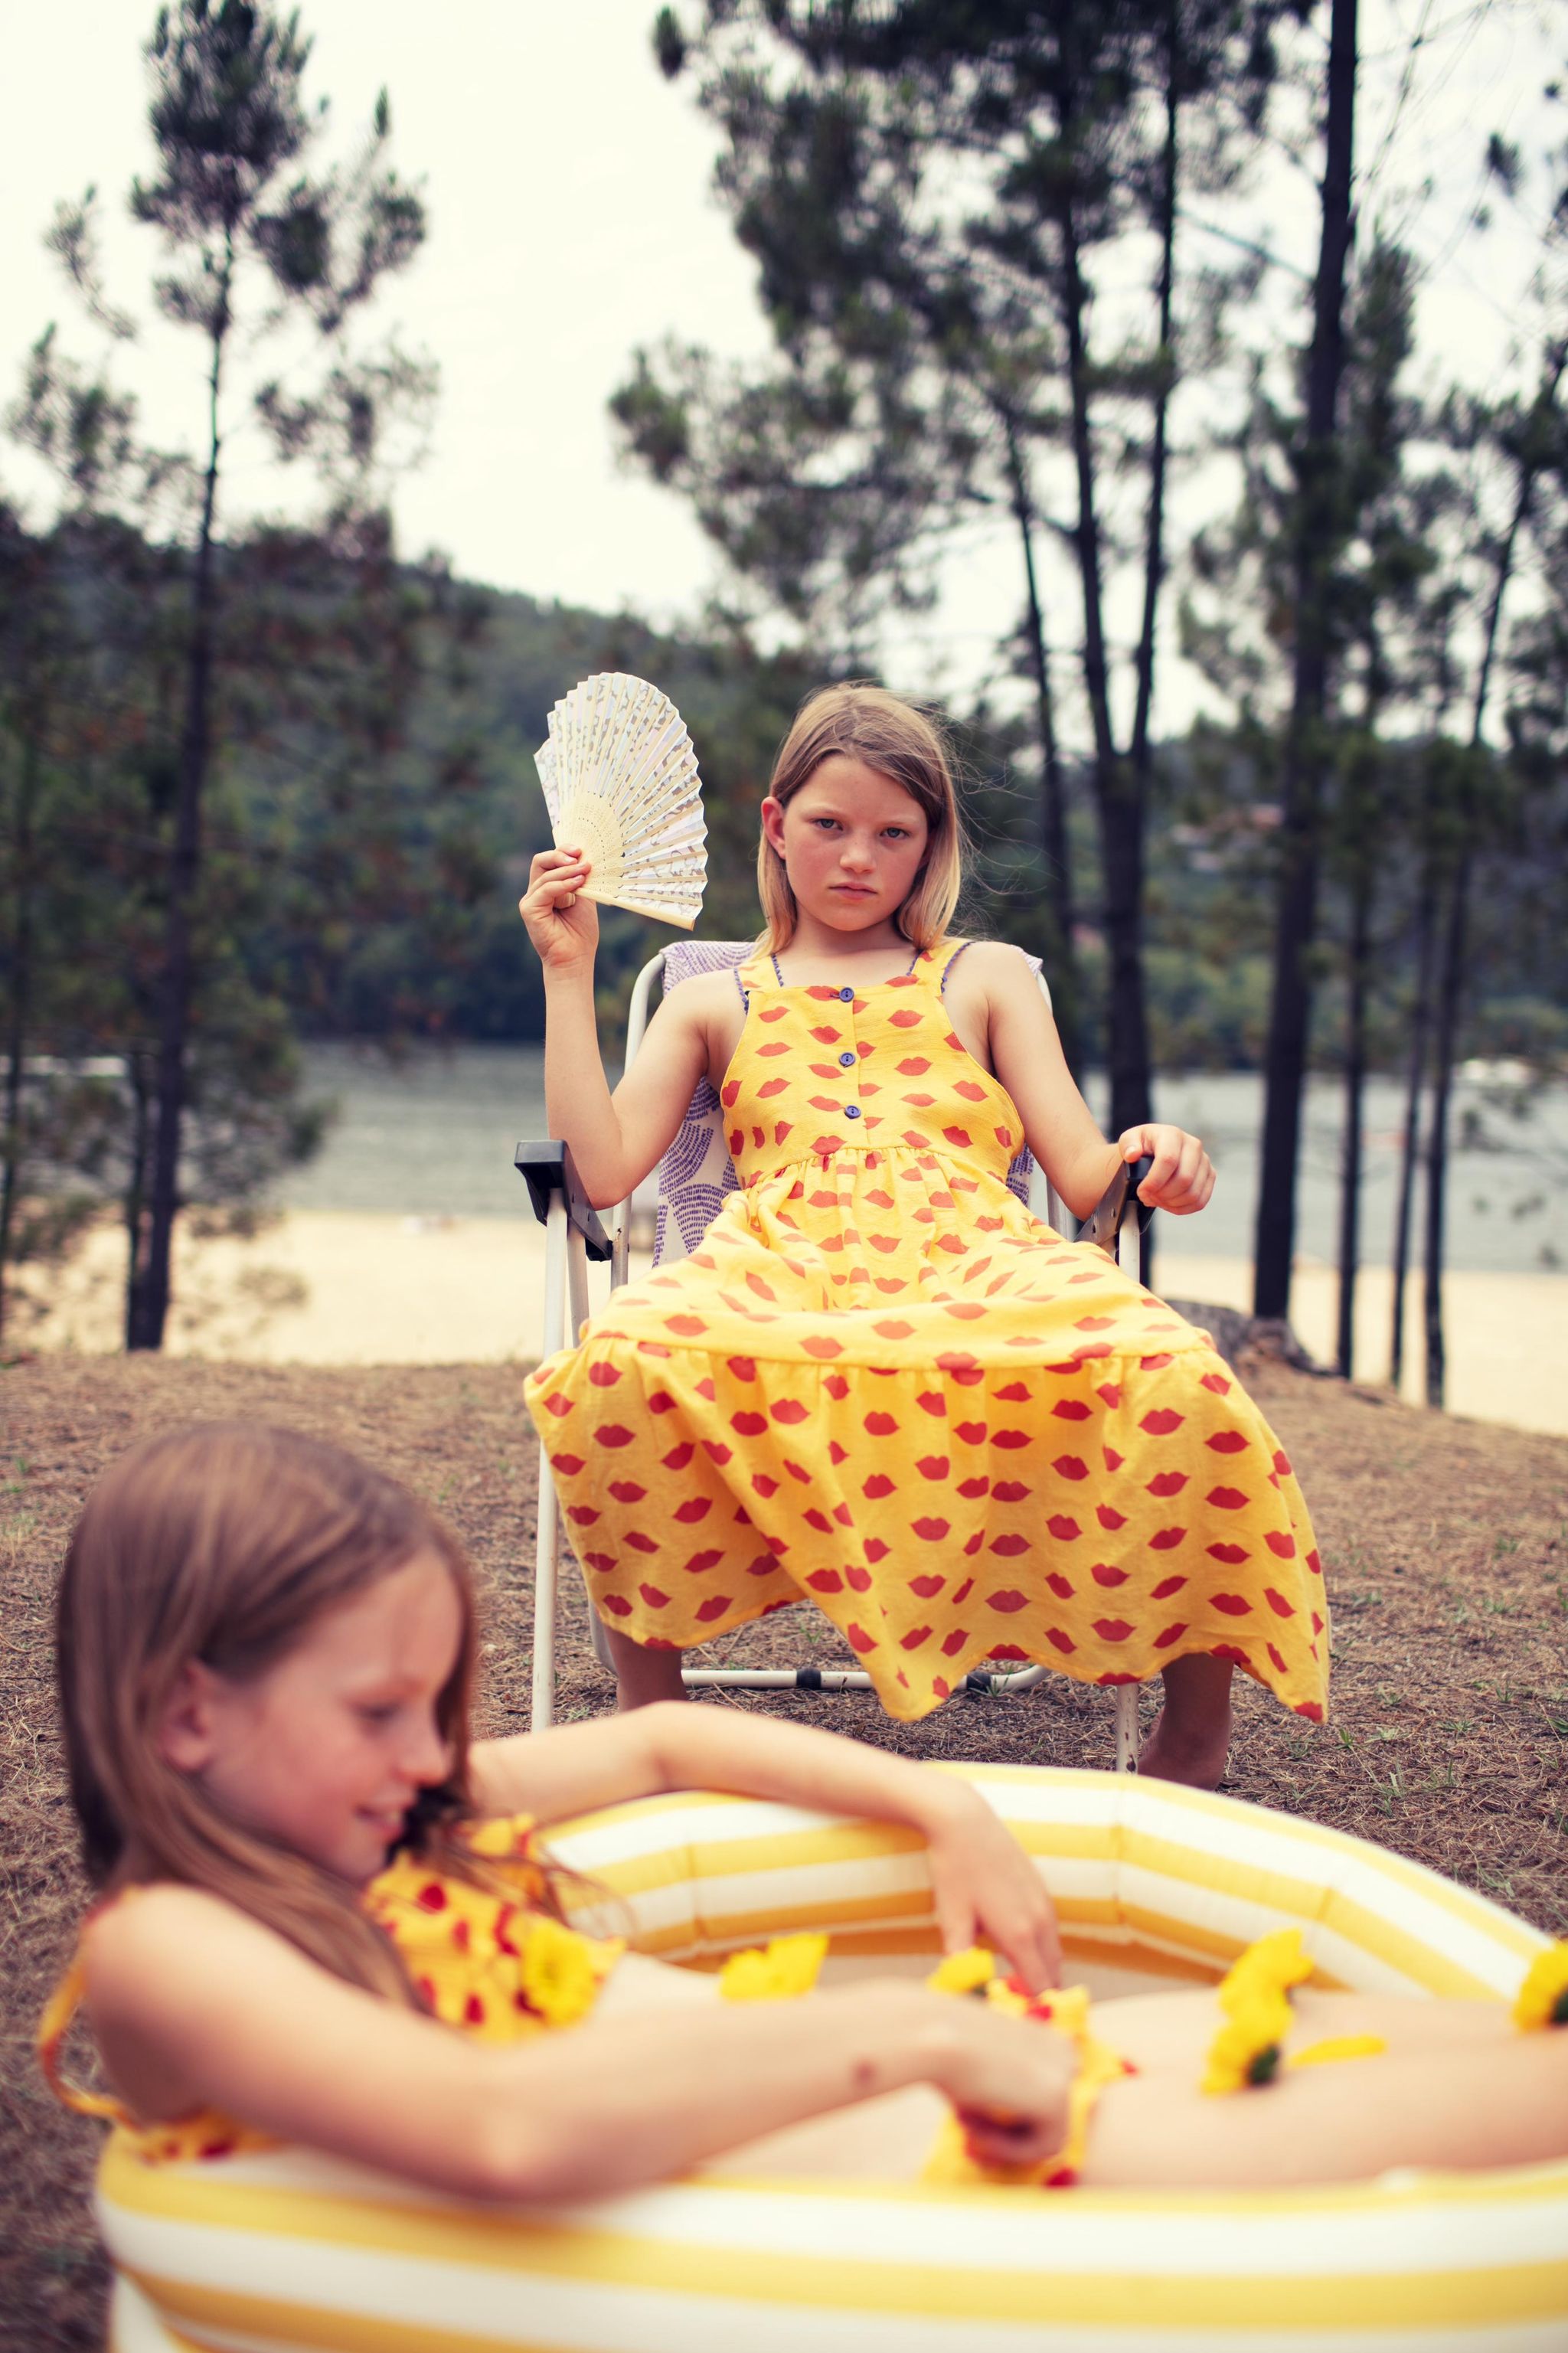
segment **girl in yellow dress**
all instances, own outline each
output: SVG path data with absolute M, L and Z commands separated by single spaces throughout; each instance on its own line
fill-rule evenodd
M 927 717 L 881 689 L 852 684 L 815 695 L 785 738 L 762 811 L 763 945 L 739 971 L 689 980 L 664 1001 L 631 1071 L 611 1096 L 599 1055 L 593 1003 L 596 913 L 580 892 L 590 870 L 569 848 L 536 858 L 521 913 L 545 966 L 548 1112 L 596 1206 L 625 1198 L 662 1156 L 701 1081 L 717 1090 L 740 1184 L 689 1258 L 619 1291 L 577 1347 L 542 1365 L 526 1388 L 628 1705 L 680 1694 L 679 1651 L 787 1602 L 810 1598 L 841 1629 L 893 1716 L 922 1717 L 984 1659 L 1033 1660 L 1100 1684 L 1163 1678 L 1165 1704 L 1141 1761 L 1142 1771 L 1212 1787 L 1224 1768 L 1237 1665 L 1315 1723 L 1325 1715 L 1329 1640 L 1321 1565 L 1289 1461 L 1210 1342 L 1103 1257 L 1040 1224 L 1006 1187 L 1007 1167 L 1025 1142 L 1072 1211 L 1087 1216 L 1121 1164 L 1153 1156 L 1141 1198 L 1177 1216 L 1204 1208 L 1215 1176 L 1199 1140 L 1162 1123 L 1104 1138 L 1068 1073 L 1049 1010 L 1017 950 L 948 935 L 961 882 L 959 818 L 945 749 Z
M 71 1788 L 98 1902 L 42 2035 L 44 2063 L 76 2104 L 115 2116 L 148 2163 L 213 2161 L 272 2142 L 297 2142 L 464 2198 L 533 2200 L 606 2194 L 703 2166 L 910 2178 L 935 2160 L 943 2179 L 974 2164 L 1043 2181 L 1226 2183 L 1354 2178 L 1396 2162 L 1496 2164 L 1568 2153 L 1568 2035 L 1520 2035 L 1501 2003 L 1381 2000 L 1308 1992 L 1288 2017 L 1281 1990 L 1301 1973 L 1277 1936 L 1243 1957 L 1221 1998 L 1183 1993 L 1105 2004 L 1092 2028 L 1080 1994 L 1052 1996 L 1059 1958 L 1051 1904 L 1033 1864 L 965 1782 L 828 1735 L 721 1709 L 658 1707 L 531 1736 L 477 1743 L 467 1726 L 477 1641 L 470 1576 L 454 1538 L 394 1482 L 322 1443 L 252 1425 L 212 1423 L 147 1442 L 104 1475 L 73 1535 L 58 1600 L 59 1676 Z M 741 1957 L 731 1985 L 625 1954 L 563 1924 L 534 1826 L 656 1791 L 706 1787 L 910 1824 L 923 1838 L 949 1961 L 940 1989 L 890 1977 L 818 1990 L 803 2002 L 715 2001 L 715 1992 L 784 1993 L 810 1981 L 797 1952 Z M 1238 2084 L 1290 2039 L 1331 2031 L 1389 2045 L 1370 2102 L 1353 2067 L 1294 2072 L 1264 2099 L 1208 2097 L 1203 2065 Z M 75 2094 L 58 2073 L 61 2035 L 83 2000 L 113 2092 Z M 1529 2024 L 1568 2011 L 1568 1948 L 1531 1970 Z M 953 2000 L 994 1973 L 976 1939 L 1006 1957 L 997 2000 Z M 968 2148 L 947 2147 L 938 2129 L 956 2114 Z

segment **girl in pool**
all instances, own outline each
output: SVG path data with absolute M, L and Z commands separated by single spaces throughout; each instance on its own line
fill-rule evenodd
M 795 2002 L 727 2003 L 715 1979 L 620 1954 L 562 1924 L 532 1826 L 662 1789 L 704 1786 L 909 1823 L 925 1839 L 938 1916 L 950 1950 L 984 1936 L 1014 1967 L 1014 2009 L 1055 1983 L 1058 1954 L 1049 1899 L 1023 1851 L 964 1781 L 826 1735 L 716 1708 L 660 1708 L 499 1741 L 468 1737 L 476 1618 L 467 1564 L 451 1535 L 394 1482 L 328 1446 L 252 1424 L 211 1424 L 147 1442 L 104 1475 L 74 1534 L 58 1599 L 59 1672 L 71 1785 L 97 1904 L 43 2038 L 52 2074 L 69 2013 L 83 1997 L 114 2094 L 78 2103 L 115 2116 L 149 2163 L 211 2158 L 275 2141 L 298 2142 L 464 2197 L 530 2200 L 605 2193 L 724 2160 L 742 2169 L 910 2177 L 956 2110 L 968 2152 L 942 2162 L 1101 2183 L 1250 2184 L 1357 2178 L 1401 2160 L 1475 2166 L 1568 2152 L 1568 2035 L 1521 2036 L 1500 2003 L 1408 2002 L 1302 1992 L 1279 2033 L 1287 2050 L 1331 2031 L 1385 2042 L 1374 2099 L 1360 2067 L 1310 2067 L 1255 2097 L 1206 2098 L 1197 2086 L 1219 2018 L 1210 1995 L 1157 1995 L 1062 2017 L 1063 2031 L 895 1977 L 844 1985 Z M 1258 1947 L 1232 1974 L 1256 2008 L 1273 1964 Z M 1556 1951 L 1547 2004 L 1568 1984 L 1568 1949 Z
M 758 878 L 766 931 L 749 963 L 672 990 L 614 1096 L 604 1077 L 595 1023 L 595 909 L 580 892 L 590 870 L 569 848 L 536 858 L 521 913 L 545 966 L 548 1112 L 595 1205 L 624 1199 L 667 1150 L 700 1083 L 718 1090 L 740 1185 L 689 1258 L 620 1291 L 577 1346 L 542 1366 L 526 1390 L 616 1664 L 623 1707 L 681 1694 L 679 1651 L 793 1599 L 810 1599 L 839 1626 L 895 1717 L 925 1715 L 987 1657 L 1037 1660 L 1089 1683 L 1163 1680 L 1165 1702 L 1141 1769 L 1211 1787 L 1225 1767 L 1236 1665 L 1315 1722 L 1325 1714 L 1328 1648 L 1322 1574 L 1301 1493 L 1271 1430 L 1207 1341 L 1093 1249 L 1067 1241 L 1025 1209 L 1004 1180 L 1025 1141 L 1070 1209 L 1087 1216 L 1121 1164 L 1153 1155 L 1141 1198 L 1177 1216 L 1203 1208 L 1215 1178 L 1199 1140 L 1162 1123 L 1104 1138 L 1071 1079 L 1042 992 L 1017 950 L 949 934 L 962 881 L 960 822 L 945 747 L 926 715 L 879 688 L 851 684 L 813 696 L 783 744 L 763 808 Z

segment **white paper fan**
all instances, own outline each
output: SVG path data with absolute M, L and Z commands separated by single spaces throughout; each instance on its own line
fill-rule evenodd
M 685 725 L 671 701 L 647 681 L 626 673 L 598 673 L 582 681 L 554 705 L 549 716 L 547 740 L 534 754 L 556 845 L 581 849 L 593 871 L 583 895 L 690 930 L 700 911 L 706 877 L 705 831 L 696 757 Z

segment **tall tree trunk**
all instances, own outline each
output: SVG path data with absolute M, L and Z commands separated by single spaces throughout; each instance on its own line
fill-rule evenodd
M 1158 290 L 1158 383 L 1152 420 L 1148 503 L 1146 513 L 1143 607 L 1136 660 L 1136 700 L 1130 752 L 1131 805 L 1125 822 L 1138 830 L 1138 859 L 1136 877 L 1139 950 L 1135 1029 L 1144 1038 L 1142 1075 L 1130 1079 L 1128 1101 L 1136 1101 L 1141 1085 L 1143 1110 L 1119 1123 L 1112 1113 L 1115 1132 L 1153 1113 L 1142 954 L 1143 845 L 1152 780 L 1151 726 L 1159 602 L 1164 577 L 1163 532 L 1168 460 L 1169 406 L 1174 378 L 1173 322 L 1174 247 L 1179 164 L 1179 76 L 1181 28 L 1179 0 L 1172 0 L 1167 16 L 1165 131 L 1157 211 L 1161 259 Z M 1151 1220 L 1141 1239 L 1139 1275 L 1145 1287 L 1153 1287 L 1154 1225 Z
M 221 448 L 219 402 L 234 257 L 232 240 L 227 250 L 222 295 L 214 333 L 209 384 L 209 452 L 193 579 L 186 678 L 186 703 L 165 925 L 161 997 L 156 1116 L 144 1236 L 139 1233 L 133 1253 L 127 1328 L 128 1349 L 161 1348 L 169 1303 L 173 1231 L 179 1206 L 178 1182 L 193 976 L 192 936 L 194 904 L 201 855 L 202 802 L 210 759 L 216 592 L 214 531 Z
M 1163 537 L 1169 406 L 1174 375 L 1173 341 L 1174 245 L 1179 159 L 1178 66 L 1180 37 L 1179 6 L 1171 5 L 1167 33 L 1166 127 L 1157 216 L 1162 248 L 1158 294 L 1159 376 L 1152 423 L 1149 499 L 1146 516 L 1143 613 L 1136 660 L 1136 703 L 1131 747 L 1131 760 L 1142 799 L 1146 805 L 1151 772 L 1150 732 L 1159 598 L 1164 577 Z
M 1005 408 L 1002 412 L 1012 502 L 1020 536 L 1026 577 L 1028 644 L 1036 686 L 1037 727 L 1041 759 L 1040 830 L 1052 947 L 1047 965 L 1057 1024 L 1069 1066 L 1077 1070 L 1080 1057 L 1081 987 L 1076 958 L 1072 881 L 1064 778 L 1057 739 L 1044 616 L 1038 590 L 1033 543 L 1035 514 L 1026 466 L 1014 417 Z
M 1446 1356 L 1442 1313 L 1442 1275 L 1444 1257 L 1448 1117 L 1467 933 L 1468 856 L 1459 855 L 1450 881 L 1440 963 L 1435 1028 L 1433 1092 L 1427 1148 L 1424 1281 L 1426 1402 L 1439 1408 L 1444 1402 Z
M 1061 244 L 1061 306 L 1068 343 L 1072 438 L 1079 501 L 1076 543 L 1084 604 L 1083 671 L 1094 737 L 1094 776 L 1101 848 L 1103 913 L 1110 964 L 1108 1057 L 1110 1083 L 1110 1127 L 1113 1135 L 1150 1117 L 1150 1069 L 1142 950 L 1143 864 L 1142 807 L 1138 780 L 1116 751 L 1109 706 L 1109 676 L 1103 617 L 1102 569 L 1095 456 L 1088 393 L 1088 362 L 1084 324 L 1087 299 L 1080 265 L 1076 223 L 1070 201 L 1063 201 L 1058 216 Z
M 1306 431 L 1300 459 L 1294 573 L 1296 640 L 1292 707 L 1284 755 L 1280 866 L 1255 1250 L 1255 1315 L 1277 1320 L 1288 1315 L 1295 1233 L 1295 1195 L 1310 1001 L 1310 955 L 1315 929 L 1321 807 L 1325 766 L 1323 727 L 1327 705 L 1330 578 L 1337 532 L 1333 436 L 1342 362 L 1344 278 L 1352 235 L 1352 173 L 1357 56 L 1357 0 L 1331 0 L 1321 234 L 1309 365 Z
M 1347 1379 L 1353 1377 L 1354 1296 L 1359 1263 L 1359 1221 L 1363 1137 L 1363 1108 L 1366 1062 L 1366 1005 L 1373 878 L 1370 861 L 1360 861 L 1352 881 L 1347 966 L 1348 987 L 1346 1018 L 1339 1260 L 1337 1369 Z
M 145 1208 L 153 1104 L 145 1053 L 133 1046 L 126 1054 L 126 1077 L 131 1097 L 131 1140 L 123 1207 L 128 1248 L 125 1324 L 127 1350 L 132 1346 L 132 1321 L 138 1294 L 137 1282 L 145 1238 Z
M 1397 1394 L 1404 1375 L 1405 1294 L 1408 1270 L 1415 1169 L 1420 1154 L 1420 1109 L 1431 1014 L 1436 885 L 1434 867 L 1430 859 L 1425 862 L 1418 893 L 1416 921 L 1416 988 L 1411 1017 L 1405 1108 L 1393 1252 L 1393 1289 L 1390 1353 L 1390 1381 Z
M 34 826 L 39 770 L 39 751 L 36 731 L 29 730 L 23 746 L 16 824 L 12 842 L 15 910 L 7 1003 L 3 1126 L 0 1135 L 0 1334 L 4 1330 L 15 1216 L 23 1155 L 22 1098 L 32 983 Z
M 1443 1405 L 1446 1374 L 1442 1292 L 1445 1249 L 1446 1181 L 1448 1144 L 1447 1124 L 1464 975 L 1472 846 L 1462 839 L 1456 863 L 1439 971 L 1432 1114 L 1428 1142 L 1424 1308 L 1427 1346 L 1426 1385 L 1428 1405 Z M 1513 570 L 1519 536 L 1527 520 L 1537 480 L 1552 446 L 1549 438 L 1538 432 L 1526 438 L 1520 451 L 1515 501 L 1507 533 L 1499 552 L 1474 701 L 1469 741 L 1472 753 L 1480 752 L 1504 598 Z M 1550 417 L 1568 358 L 1568 340 L 1549 350 L 1532 419 L 1538 424 Z

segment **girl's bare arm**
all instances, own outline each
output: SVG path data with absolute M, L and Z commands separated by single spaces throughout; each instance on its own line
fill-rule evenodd
M 624 1199 L 653 1168 L 675 1135 L 709 1058 L 703 994 L 690 987 L 658 1009 L 631 1071 L 612 1096 L 600 1055 L 594 987 L 594 962 L 598 934 L 596 907 L 580 892 L 591 871 L 573 851 L 554 849 L 534 858 L 520 912 L 543 964 L 546 999 L 545 1092 L 551 1132 L 568 1145 L 591 1202 L 599 1208 Z
M 1034 1989 L 1059 1981 L 1060 1955 L 1052 1905 L 1042 1880 L 1010 1832 L 968 1782 L 830 1733 L 720 1709 L 666 1703 L 601 1720 L 475 1745 L 469 1762 L 476 1799 L 485 1812 L 528 1811 L 542 1823 L 629 1799 L 682 1789 L 719 1789 L 837 1814 L 908 1823 L 926 1842 L 937 1915 L 947 1950 L 962 1949 L 983 1936 L 1005 1953 Z
M 1060 1198 L 1079 1219 L 1092 1211 L 1121 1165 L 1150 1155 L 1155 1165 L 1139 1189 L 1142 1199 L 1172 1214 L 1188 1214 L 1205 1207 L 1215 1184 L 1213 1168 L 1199 1139 L 1168 1123 L 1150 1123 L 1128 1130 L 1113 1144 L 1101 1134 L 1066 1063 L 1055 1021 L 1020 952 L 999 943 L 975 943 L 954 965 L 947 995 L 954 1022 L 987 1042 L 991 1066 L 1011 1096 L 1023 1119 L 1026 1141 Z
M 1078 1218 L 1087 1216 L 1102 1196 L 1121 1161 L 1121 1153 L 1103 1136 L 1068 1068 L 1056 1024 L 1027 964 L 1017 950 L 999 943 L 977 942 L 954 964 L 946 995 L 950 1014 L 966 1043 L 988 1045 L 990 1066 L 1014 1100 L 1023 1120 L 1026 1141 L 1060 1198 Z
M 917 2081 L 931 2084 L 965 2108 L 1016 2116 L 1042 2156 L 1059 2143 L 1071 2049 L 1060 2038 L 898 1980 L 868 1983 L 794 2003 L 668 2008 L 594 2021 L 499 2051 L 338 1980 L 254 1920 L 203 1892 L 167 1886 L 107 1914 L 88 1935 L 89 2005 L 108 2067 L 122 2093 L 150 2121 L 210 2107 L 258 2129 L 463 2197 L 527 2200 L 604 2194 L 668 2177 L 763 2133 Z

